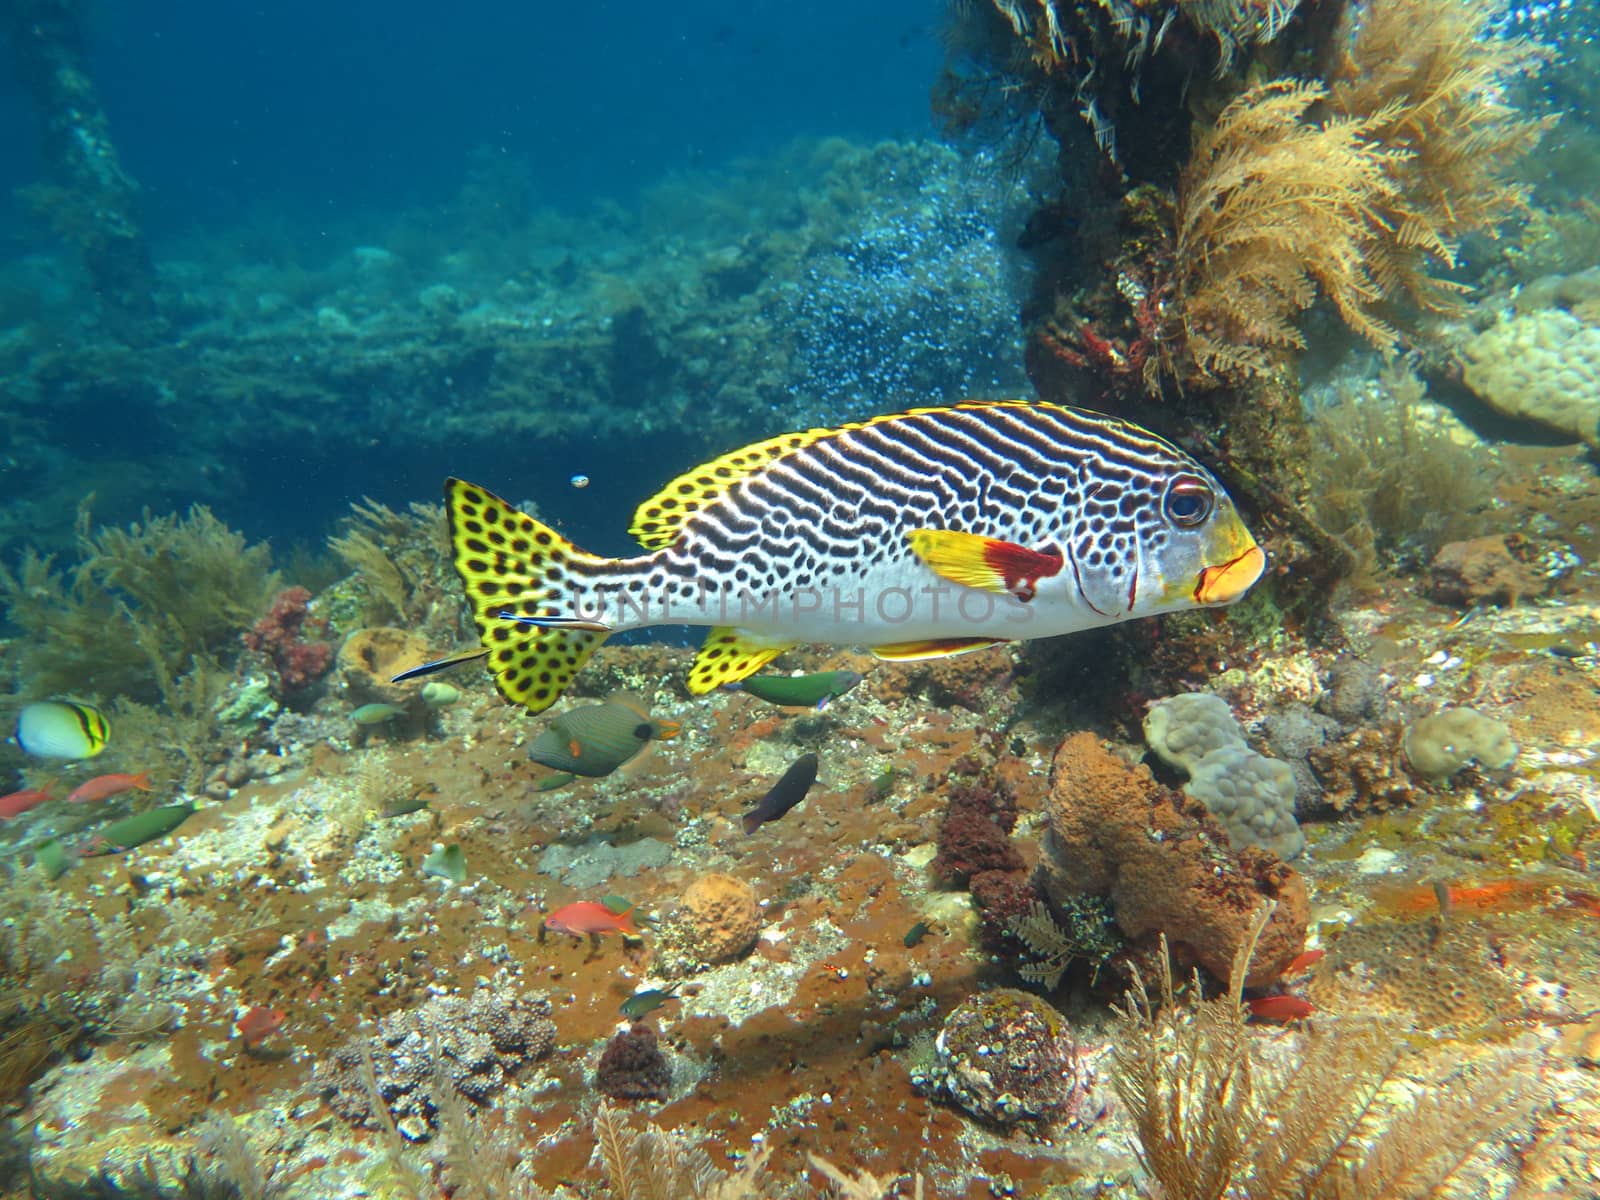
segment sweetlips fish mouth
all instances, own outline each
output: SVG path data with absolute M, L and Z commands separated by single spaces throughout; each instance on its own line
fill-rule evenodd
M 1265 568 L 1266 556 L 1262 549 L 1252 542 L 1244 551 L 1226 562 L 1205 568 L 1199 573 L 1193 593 L 1195 601 L 1200 605 L 1214 606 L 1230 604 L 1238 599 L 1259 579 Z

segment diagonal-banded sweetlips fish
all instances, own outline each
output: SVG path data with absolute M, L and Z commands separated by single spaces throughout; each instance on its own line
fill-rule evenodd
M 1169 611 L 1232 603 L 1259 578 L 1266 559 L 1216 478 L 1178 447 L 1136 425 L 1088 411 L 1042 403 L 995 401 L 922 409 L 775 437 L 728 453 L 680 476 L 637 509 L 631 530 L 648 552 L 615 560 L 588 553 L 481 487 L 452 478 L 446 488 L 454 557 L 498 688 L 507 699 L 538 712 L 553 703 L 606 634 L 662 624 L 713 626 L 688 677 L 696 695 L 745 678 L 797 643 L 856 644 L 890 660 L 938 657 L 1012 640 L 1052 636 Z

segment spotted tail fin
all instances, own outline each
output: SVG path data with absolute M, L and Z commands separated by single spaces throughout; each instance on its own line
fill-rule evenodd
M 575 619 L 571 590 L 573 574 L 603 567 L 609 560 L 581 551 L 563 537 L 486 490 L 452 477 L 445 488 L 452 552 L 497 688 L 505 699 L 537 713 L 551 706 L 606 637 L 604 630 Z

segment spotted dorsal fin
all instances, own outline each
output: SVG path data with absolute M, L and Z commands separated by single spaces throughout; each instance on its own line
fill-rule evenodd
M 710 630 L 691 668 L 687 685 L 691 695 L 705 695 L 722 686 L 742 680 L 758 671 L 790 647 L 793 643 L 772 644 L 756 638 L 742 630 L 730 627 L 717 627 Z
M 756 442 L 723 455 L 675 478 L 636 509 L 629 532 L 647 549 L 656 550 L 675 542 L 687 518 L 713 503 L 735 483 L 756 474 L 783 457 L 833 435 L 940 409 L 930 406 L 899 413 L 878 415 L 861 422 L 848 423 L 832 428 L 813 428 Z M 1033 402 L 1014 400 L 968 401 L 943 408 L 970 409 L 997 405 L 1044 407 Z

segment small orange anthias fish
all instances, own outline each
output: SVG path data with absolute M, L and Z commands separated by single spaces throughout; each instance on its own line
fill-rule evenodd
M 1321 948 L 1306 950 L 1294 958 L 1285 969 L 1282 975 L 1282 979 L 1293 979 L 1305 974 L 1318 962 L 1324 957 L 1325 951 Z
M 86 781 L 67 795 L 66 800 L 70 803 L 96 802 L 108 799 L 125 791 L 134 789 L 146 791 L 153 790 L 153 784 L 147 771 L 136 774 L 105 774 Z
M 55 785 L 56 780 L 51 780 L 41 788 L 16 791 L 0 798 L 0 819 L 11 819 L 32 809 L 52 798 L 51 790 Z
M 251 1008 L 236 1021 L 236 1028 L 246 1049 L 253 1050 L 282 1027 L 286 1019 L 286 1013 L 281 1010 L 258 1005 Z
M 1286 994 L 1278 994 L 1246 999 L 1245 1003 L 1252 1017 L 1262 1020 L 1284 1023 L 1309 1017 L 1316 1011 L 1315 1007 L 1303 997 Z
M 636 906 L 617 913 L 604 904 L 593 901 L 579 901 L 567 905 L 548 915 L 543 923 L 545 929 L 577 936 L 593 936 L 611 932 L 618 932 L 630 937 L 642 937 L 641 932 L 633 922 L 632 915 Z

